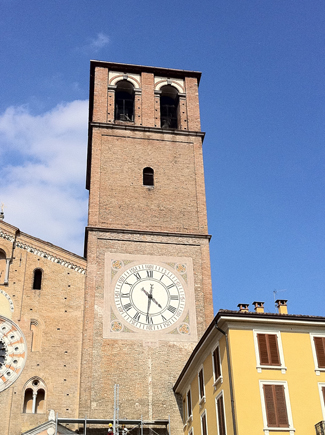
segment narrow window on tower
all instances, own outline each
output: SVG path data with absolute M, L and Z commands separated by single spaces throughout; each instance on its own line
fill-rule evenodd
M 33 289 L 35 290 L 39 290 L 41 289 L 42 281 L 42 270 L 38 268 L 34 270 L 33 285 Z
M 6 269 L 6 256 L 5 252 L 1 249 L 0 250 L 0 283 L 4 283 L 5 279 Z
M 152 168 L 148 167 L 147 167 L 143 169 L 143 185 L 146 186 L 153 187 L 154 185 L 154 171 Z
M 161 88 L 160 104 L 161 122 L 161 128 L 166 129 L 178 129 L 178 107 L 179 101 L 177 89 L 170 85 L 166 85 Z
M 126 121 L 130 122 L 134 121 L 134 88 L 132 84 L 126 80 L 122 80 L 117 83 L 115 94 L 115 121 Z

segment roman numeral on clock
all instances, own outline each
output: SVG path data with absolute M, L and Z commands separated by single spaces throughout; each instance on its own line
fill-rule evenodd
M 153 320 L 151 316 L 147 315 L 146 318 L 146 322 L 149 324 L 147 325 L 153 324 Z
M 171 295 L 170 298 L 172 300 L 178 300 L 179 299 L 178 295 Z
M 176 308 L 170 305 L 169 306 L 167 309 L 169 311 L 173 313 L 177 312 L 176 311 Z
M 147 277 L 149 278 L 153 278 L 153 271 L 151 270 L 147 270 Z
M 134 277 L 135 276 L 137 280 L 140 280 L 141 278 L 140 274 L 137 272 L 138 273 L 134 273 Z
M 121 293 L 121 298 L 128 298 L 130 295 L 130 293 Z
M 123 307 L 126 311 L 130 310 L 132 306 L 131 303 L 126 303 L 128 304 L 123 305 Z
M 137 311 L 133 317 L 134 320 L 139 321 L 140 317 L 140 313 L 138 312 Z
M 173 283 L 171 284 L 168 286 L 167 285 L 167 289 L 170 289 L 176 285 Z

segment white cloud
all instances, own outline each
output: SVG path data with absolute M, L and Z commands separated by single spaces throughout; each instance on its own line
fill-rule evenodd
M 0 154 L 2 162 L 0 169 L 0 202 L 5 204 L 5 221 L 19 227 L 22 231 L 45 240 L 82 255 L 83 247 L 84 226 L 86 222 L 87 206 L 87 194 L 85 188 L 88 101 L 73 101 L 73 102 L 56 106 L 53 110 L 37 116 L 31 114 L 27 107 L 9 107 L 0 117 Z
M 89 52 L 94 52 L 96 53 L 109 44 L 109 40 L 110 41 L 108 36 L 101 32 L 97 34 L 96 38 L 94 38 L 90 39 L 88 43 L 83 47 L 83 50 Z

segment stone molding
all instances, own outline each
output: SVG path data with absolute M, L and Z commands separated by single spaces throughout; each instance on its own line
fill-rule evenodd
M 14 242 L 14 237 L 8 234 L 7 234 L 0 230 L 0 237 L 11 242 Z
M 70 262 L 62 259 L 42 250 L 40 250 L 29 245 L 16 240 L 13 247 L 23 249 L 40 257 L 44 258 L 48 260 L 66 267 L 75 271 L 84 275 L 86 271 L 85 269 Z M 2 238 L 14 242 L 14 237 L 7 234 L 0 230 L 0 238 Z

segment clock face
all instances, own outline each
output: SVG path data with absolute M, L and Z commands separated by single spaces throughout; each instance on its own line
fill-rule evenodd
M 10 320 L 4 317 L 0 316 L 0 392 L 9 387 L 18 378 L 24 367 L 26 360 L 26 342 L 22 332 L 19 327 Z
M 139 329 L 151 331 L 158 331 L 172 326 L 180 317 L 184 311 L 185 303 L 185 292 L 181 283 L 174 273 L 164 267 L 153 264 L 141 264 L 128 268 L 119 278 L 115 286 L 114 293 L 115 305 L 121 316 L 128 322 Z

